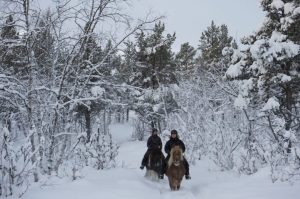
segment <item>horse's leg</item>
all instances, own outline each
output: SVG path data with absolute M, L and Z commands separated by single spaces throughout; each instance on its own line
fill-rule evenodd
M 146 169 L 145 177 L 149 177 L 150 173 L 149 175 L 149 171 L 150 170 Z
M 177 191 L 177 187 L 179 183 L 179 182 L 176 178 L 174 181 L 174 186 Z
M 176 191 L 177 189 L 177 184 L 176 180 L 174 181 L 172 187 L 173 185 L 173 190 Z
M 175 189 L 177 188 L 173 185 L 171 189 L 173 191 L 177 190 Z
M 169 177 L 169 185 L 171 190 L 173 191 L 174 189 L 173 184 L 171 179 Z
M 162 153 L 161 158 L 160 172 L 160 176 L 161 174 L 163 176 L 166 172 L 166 167 L 165 158 L 163 154 Z

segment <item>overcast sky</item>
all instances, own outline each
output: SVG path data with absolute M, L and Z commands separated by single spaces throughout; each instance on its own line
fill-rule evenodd
M 166 25 L 166 32 L 171 33 L 176 32 L 177 38 L 173 47 L 174 50 L 178 51 L 182 43 L 188 42 L 196 48 L 198 45 L 201 34 L 210 24 L 213 19 L 217 25 L 225 24 L 228 26 L 230 35 L 238 40 L 242 37 L 250 34 L 261 26 L 264 19 L 264 14 L 260 6 L 260 0 L 130 0 L 132 7 L 129 8 L 129 13 L 135 17 L 144 18 L 151 9 L 154 15 L 163 15 L 166 17 L 164 21 Z M 51 6 L 52 2 L 48 0 L 38 0 L 41 7 L 46 7 Z
M 157 14 L 161 14 L 166 16 L 165 22 L 168 33 L 176 32 L 177 38 L 174 47 L 175 51 L 179 49 L 181 44 L 185 42 L 190 42 L 194 47 L 198 46 L 201 34 L 210 24 L 213 19 L 217 25 L 225 24 L 228 26 L 230 34 L 235 38 L 240 38 L 243 36 L 248 35 L 259 28 L 264 19 L 264 14 L 260 6 L 260 0 L 134 0 L 134 13 L 139 16 L 143 16 L 150 9 Z

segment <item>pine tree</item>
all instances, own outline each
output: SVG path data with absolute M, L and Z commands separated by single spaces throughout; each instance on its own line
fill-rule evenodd
M 15 26 L 15 22 L 12 15 L 9 15 L 7 18 L 7 19 L 4 26 L 1 31 L 0 36 L 3 39 L 16 39 L 18 38 L 18 34 Z
M 215 62 L 219 61 L 219 60 L 222 55 L 222 51 L 224 47 L 229 47 L 233 38 L 228 35 L 228 29 L 226 25 L 222 24 L 220 27 L 215 25 L 214 21 L 212 21 L 210 26 L 203 32 L 200 38 L 200 42 L 199 49 L 200 49 L 202 54 L 201 57 L 204 60 L 209 63 Z
M 34 40 L 33 46 L 33 50 L 36 61 L 38 66 L 37 67 L 37 71 L 38 69 L 40 75 L 44 77 L 45 81 L 47 78 L 48 80 L 45 82 L 50 83 L 49 79 L 52 79 L 51 78 L 53 68 L 52 67 L 53 56 L 54 46 L 54 38 L 51 31 L 52 25 L 51 27 L 52 22 L 51 15 L 50 11 L 48 10 L 45 15 L 46 16 L 42 16 L 38 23 L 36 28 L 35 29 L 35 34 L 32 39 Z
M 240 97 L 248 104 L 250 104 L 261 111 L 267 120 L 268 126 L 274 140 L 272 143 L 276 143 L 278 146 L 273 154 L 279 154 L 271 159 L 273 168 L 282 164 L 286 164 L 287 160 L 283 158 L 285 153 L 292 153 L 295 148 L 299 147 L 295 138 L 299 136 L 299 114 L 300 80 L 299 76 L 300 72 L 300 63 L 299 56 L 300 52 L 299 37 L 300 31 L 299 27 L 300 15 L 299 11 L 300 7 L 298 0 L 275 1 L 267 0 L 263 0 L 261 3 L 267 14 L 265 23 L 257 33 L 243 40 L 244 47 L 240 50 L 236 50 L 232 57 L 232 64 L 227 71 L 226 75 L 230 79 L 238 80 L 241 85 Z M 292 155 L 294 160 L 293 164 L 299 165 L 300 156 L 297 153 Z M 280 162 L 277 157 L 281 157 Z
M 232 61 L 234 61 L 227 72 L 227 76 L 230 78 L 239 78 L 251 80 L 253 84 L 249 90 L 254 92 L 260 95 L 256 102 L 266 103 L 270 98 L 275 97 L 280 105 L 280 110 L 277 114 L 285 118 L 286 124 L 286 129 L 289 130 L 296 118 L 292 116 L 296 111 L 297 98 L 299 95 L 299 55 L 299 38 L 295 37 L 300 31 L 298 30 L 290 31 L 300 19 L 300 15 L 293 11 L 296 10 L 299 5 L 296 1 L 286 1 L 286 3 L 276 4 L 271 1 L 262 1 L 263 9 L 268 12 L 267 17 L 267 21 L 258 33 L 250 37 L 243 40 L 243 44 L 247 47 L 245 51 L 242 51 L 243 55 Z M 287 17 L 291 19 L 289 22 L 286 21 Z M 288 6 L 291 10 L 287 11 Z
M 160 22 L 155 25 L 152 34 L 146 36 L 143 32 L 139 33 L 137 36 L 137 48 L 138 46 L 137 56 L 138 64 L 141 65 L 137 67 L 141 75 L 139 82 L 144 88 L 151 88 L 155 89 L 159 87 L 159 84 L 175 83 L 176 81 L 174 74 L 175 70 L 175 65 L 173 59 L 174 54 L 173 53 L 171 47 L 175 40 L 175 33 L 172 35 L 167 33 L 166 38 L 163 34 L 165 30 L 165 25 Z
M 24 70 L 23 62 L 24 64 L 24 54 L 25 52 L 23 40 L 22 42 L 19 37 L 14 19 L 12 15 L 9 15 L 6 20 L 4 25 L 1 29 L 0 34 L 0 63 L 2 63 L 4 69 L 8 71 L 5 72 L 16 74 L 20 72 L 22 65 Z
M 176 66 L 174 59 L 174 54 L 171 48 L 175 40 L 175 34 L 164 34 L 165 30 L 165 25 L 160 22 L 154 25 L 153 31 L 147 34 L 142 31 L 136 34 L 136 42 L 127 42 L 127 47 L 125 55 L 126 64 L 123 66 L 123 70 L 128 70 L 128 84 L 137 88 L 134 92 L 130 92 L 128 96 L 135 99 L 134 103 L 132 103 L 132 108 L 140 115 L 140 119 L 149 126 L 160 128 L 164 120 L 163 119 L 167 114 L 177 108 L 175 104 L 171 93 L 167 92 L 167 86 L 178 82 L 175 76 Z M 141 126 L 145 126 L 143 123 Z
M 193 69 L 195 61 L 194 58 L 196 54 L 196 49 L 187 42 L 187 43 L 182 44 L 180 50 L 176 55 L 176 56 L 175 60 L 177 65 L 179 65 L 180 70 L 184 70 L 186 71 L 190 69 Z

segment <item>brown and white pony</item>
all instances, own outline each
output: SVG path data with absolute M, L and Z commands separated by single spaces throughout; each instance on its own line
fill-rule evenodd
M 169 185 L 171 189 L 172 190 L 179 190 L 182 179 L 185 174 L 185 168 L 183 162 L 183 154 L 182 150 L 180 146 L 173 146 L 170 153 L 170 159 L 169 157 L 166 173 L 167 177 L 168 175 Z
M 152 149 L 149 156 L 147 165 L 146 166 L 146 172 L 145 176 L 151 180 L 156 181 L 160 180 L 159 179 L 159 174 L 161 173 L 163 164 L 165 159 L 164 155 L 163 154 L 159 148 L 156 148 Z

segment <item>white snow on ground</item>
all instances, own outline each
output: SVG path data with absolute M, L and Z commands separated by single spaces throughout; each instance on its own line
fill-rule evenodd
M 285 182 L 272 183 L 270 178 L 268 169 L 263 169 L 254 175 L 250 176 L 239 175 L 233 172 L 222 172 L 208 160 L 205 159 L 197 162 L 197 165 L 191 166 L 191 173 L 192 179 L 188 181 L 183 180 L 181 190 L 175 192 L 171 192 L 166 178 L 157 182 L 150 181 L 143 176 L 145 171 L 140 170 L 139 167 L 142 157 L 146 149 L 146 142 L 134 141 L 130 141 L 132 128 L 127 125 L 117 125 L 111 128 L 113 134 L 120 146 L 117 162 L 118 167 L 110 170 L 102 170 L 98 171 L 91 168 L 85 168 L 82 172 L 82 178 L 75 181 L 68 179 L 64 179 L 52 178 L 42 185 L 39 183 L 34 185 L 23 195 L 22 199 L 122 199 L 182 199 L 258 199 L 299 199 L 300 193 L 300 182 L 294 184 L 293 186 Z
M 127 124 L 126 125 L 122 124 L 114 124 L 110 126 L 110 131 L 115 142 L 119 144 L 126 142 L 131 140 L 132 133 L 133 131 L 133 127 L 131 125 Z

